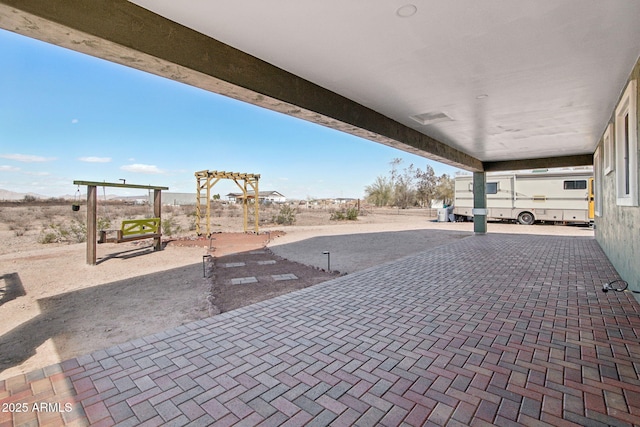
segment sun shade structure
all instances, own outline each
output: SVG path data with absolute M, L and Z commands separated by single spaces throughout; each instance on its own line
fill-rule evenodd
M 259 174 L 220 171 L 215 171 L 204 170 L 195 172 L 197 183 L 196 210 L 196 231 L 199 236 L 203 234 L 202 225 L 202 220 L 205 219 L 205 228 L 207 237 L 211 235 L 210 217 L 211 211 L 211 188 L 222 179 L 231 179 L 242 191 L 242 200 L 244 219 L 244 231 L 248 232 L 248 205 L 250 197 L 254 199 L 254 229 L 255 233 L 259 233 L 259 198 L 258 183 L 260 178 Z M 253 191 L 253 195 L 248 194 L 249 186 Z M 203 218 L 203 206 L 206 206 L 205 210 Z
M 154 237 L 154 250 L 158 251 L 161 250 L 161 191 L 170 189 L 167 187 L 121 183 L 98 182 L 75 180 L 74 185 L 87 185 L 87 239 L 86 262 L 90 265 L 95 265 L 97 260 L 97 187 L 133 188 L 138 189 L 154 190 L 154 218 L 156 221 L 157 227 L 154 231 L 153 235 L 146 235 L 142 238 Z M 120 239 L 121 242 L 133 240 L 130 235 L 128 239 Z

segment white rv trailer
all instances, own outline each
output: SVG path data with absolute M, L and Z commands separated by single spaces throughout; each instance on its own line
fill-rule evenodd
M 562 170 L 558 171 L 538 170 L 524 172 L 486 173 L 487 219 L 494 220 L 515 220 L 522 224 L 530 225 L 537 221 L 573 223 L 590 223 L 594 219 L 593 174 L 592 167 L 579 170 Z M 455 199 L 453 212 L 457 220 L 467 220 L 473 218 L 473 175 L 456 175 L 455 180 Z

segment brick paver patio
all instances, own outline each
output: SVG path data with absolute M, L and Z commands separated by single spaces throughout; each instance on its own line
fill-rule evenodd
M 0 382 L 0 425 L 125 425 L 314 425 L 408 426 L 435 425 L 621 426 L 640 425 L 640 307 L 630 293 L 601 292 L 601 284 L 618 277 L 593 238 L 510 235 L 474 236 L 425 252 L 267 301 L 103 350 Z

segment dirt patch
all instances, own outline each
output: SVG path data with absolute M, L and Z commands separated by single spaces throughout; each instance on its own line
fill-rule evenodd
M 217 233 L 208 238 L 204 237 L 172 240 L 166 245 L 180 247 L 204 247 L 210 256 L 203 256 L 203 273 L 211 287 L 207 300 L 209 304 L 209 314 L 214 315 L 278 296 L 335 278 L 338 274 L 285 259 L 276 255 L 266 247 L 272 240 L 285 235 L 283 231 L 277 230 L 258 234 L 252 233 Z
M 218 257 L 233 253 L 238 253 L 245 252 L 264 247 L 272 240 L 285 235 L 284 231 L 275 230 L 261 233 L 215 233 L 208 237 L 200 237 L 171 239 L 166 241 L 166 246 L 187 247 L 201 247 L 207 249 L 211 255 Z
M 22 295 L 8 300 L 0 306 L 0 377 L 4 378 L 29 371 L 143 336 L 159 332 L 165 328 L 204 318 L 209 315 L 206 299 L 210 285 L 203 280 L 201 261 L 202 248 L 168 248 L 159 252 L 153 252 L 147 247 L 138 247 L 127 244 L 99 248 L 100 265 L 89 266 L 84 263 L 85 246 L 81 244 L 48 249 L 48 257 L 36 252 L 21 253 L 2 257 L 0 276 L 5 288 L 23 288 Z
M 311 286 L 336 277 L 338 274 L 311 267 L 279 257 L 266 248 L 248 251 L 217 257 L 211 259 L 212 272 L 211 276 L 212 290 L 210 301 L 214 313 L 225 312 Z

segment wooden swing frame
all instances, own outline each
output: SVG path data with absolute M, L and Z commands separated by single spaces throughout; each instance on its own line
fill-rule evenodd
M 150 228 L 145 227 L 139 220 L 130 220 L 131 224 L 122 223 L 124 228 L 120 230 L 119 237 L 113 242 L 117 243 L 148 238 L 154 238 L 154 250 L 158 251 L 162 249 L 161 235 L 161 191 L 170 189 L 166 187 L 130 184 L 86 181 L 81 181 L 75 180 L 74 185 L 87 185 L 87 237 L 86 262 L 90 265 L 96 265 L 97 261 L 97 187 L 133 188 L 138 189 L 154 190 L 154 216 L 153 220 L 157 227 L 153 228 L 153 232 L 149 232 Z M 143 232 L 137 234 L 135 230 Z

